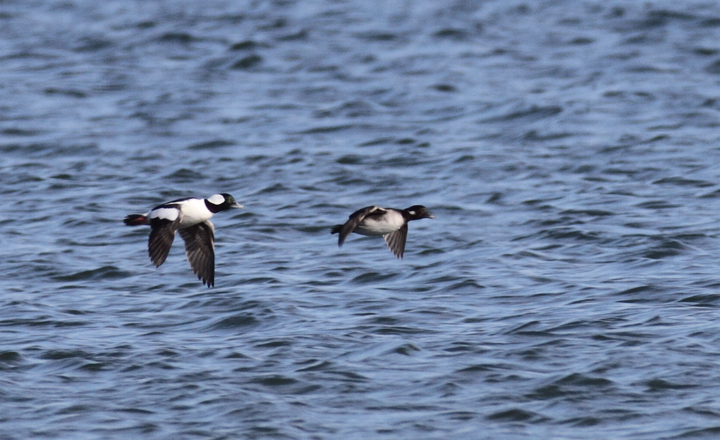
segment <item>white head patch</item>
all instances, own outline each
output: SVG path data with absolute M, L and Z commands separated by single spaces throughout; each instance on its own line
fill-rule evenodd
M 414 211 L 408 211 L 409 214 L 414 216 L 415 214 L 416 216 L 416 212 Z
M 160 208 L 152 211 L 151 210 L 150 217 L 152 219 L 158 218 L 164 220 L 173 221 L 177 219 L 179 215 L 179 210 L 175 208 Z
M 215 205 L 219 205 L 225 202 L 225 197 L 220 194 L 216 194 L 207 199 L 210 203 L 211 203 Z

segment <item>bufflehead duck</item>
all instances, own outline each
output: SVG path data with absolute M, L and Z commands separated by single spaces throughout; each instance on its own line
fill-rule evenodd
M 226 210 L 244 208 L 229 194 L 224 193 L 214 195 L 206 199 L 198 198 L 187 198 L 175 200 L 157 206 L 145 214 L 132 214 L 125 217 L 124 223 L 129 226 L 150 225 L 151 229 L 148 245 L 150 259 L 158 267 L 162 265 L 167 257 L 177 230 L 185 242 L 185 247 L 187 258 L 194 272 L 202 282 L 210 287 L 214 287 L 214 226 L 209 220 L 214 214 Z
M 352 233 L 369 236 L 383 236 L 387 245 L 397 258 L 403 258 L 404 251 L 407 235 L 409 221 L 427 218 L 434 219 L 433 215 L 429 213 L 425 207 L 420 205 L 414 205 L 404 210 L 374 206 L 366 207 L 358 210 L 349 216 L 349 220 L 343 225 L 336 225 L 331 230 L 331 234 L 339 233 L 338 246 L 342 246 L 348 236 Z

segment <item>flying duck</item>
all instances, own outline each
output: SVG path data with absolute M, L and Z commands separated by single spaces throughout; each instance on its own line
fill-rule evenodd
M 193 271 L 203 283 L 210 287 L 214 287 L 214 226 L 209 220 L 214 214 L 231 209 L 244 208 L 229 194 L 223 193 L 214 195 L 206 199 L 198 198 L 185 198 L 171 201 L 157 206 L 145 214 L 132 214 L 125 217 L 124 223 L 129 226 L 149 225 L 151 229 L 148 244 L 148 250 L 151 261 L 158 267 L 162 265 L 167 257 L 176 233 L 179 232 L 184 241 L 187 258 Z
M 349 220 L 345 224 L 334 226 L 331 230 L 331 234 L 339 234 L 338 246 L 342 246 L 348 236 L 352 233 L 368 236 L 383 236 L 388 247 L 397 258 L 403 258 L 408 229 L 408 222 L 425 218 L 435 218 L 424 206 L 414 205 L 406 209 L 382 208 L 378 206 L 369 206 L 358 210 L 349 216 Z

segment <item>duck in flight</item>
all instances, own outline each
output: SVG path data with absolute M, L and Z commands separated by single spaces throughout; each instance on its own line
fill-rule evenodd
M 435 219 L 433 215 L 422 205 L 414 205 L 406 209 L 382 208 L 378 206 L 369 206 L 358 210 L 349 216 L 348 220 L 345 224 L 334 226 L 331 230 L 331 234 L 339 234 L 338 246 L 342 246 L 348 236 L 352 233 L 368 236 L 383 236 L 387 245 L 397 258 L 403 258 L 408 229 L 408 222 L 425 218 Z
M 125 217 L 124 223 L 129 226 L 149 225 L 151 229 L 148 244 L 148 250 L 151 261 L 158 267 L 162 265 L 167 257 L 176 233 L 179 232 L 184 241 L 187 258 L 193 271 L 203 283 L 210 287 L 214 286 L 215 265 L 214 244 L 214 226 L 209 220 L 214 214 L 231 209 L 244 208 L 229 194 L 223 193 L 214 195 L 206 199 L 198 198 L 185 198 L 171 201 L 157 206 L 145 214 L 132 214 Z

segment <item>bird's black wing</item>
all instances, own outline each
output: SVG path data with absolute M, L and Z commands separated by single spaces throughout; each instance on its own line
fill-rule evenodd
M 185 243 L 186 256 L 194 272 L 202 282 L 210 287 L 214 287 L 214 268 L 215 264 L 214 247 L 214 226 L 209 220 L 190 227 L 178 230 Z
M 151 230 L 148 243 L 148 250 L 151 261 L 158 267 L 162 265 L 166 259 L 170 250 L 172 244 L 180 221 L 179 215 L 174 221 L 160 218 L 155 218 L 150 221 Z
M 371 214 L 382 214 L 387 212 L 378 206 L 369 206 L 356 211 L 349 216 L 349 220 L 342 226 L 333 228 L 333 233 L 339 233 L 338 245 L 341 247 L 345 240 L 365 218 Z
M 408 226 L 406 222 L 401 228 L 389 234 L 383 236 L 385 240 L 387 245 L 393 253 L 397 258 L 402 259 L 403 257 L 408 231 Z

